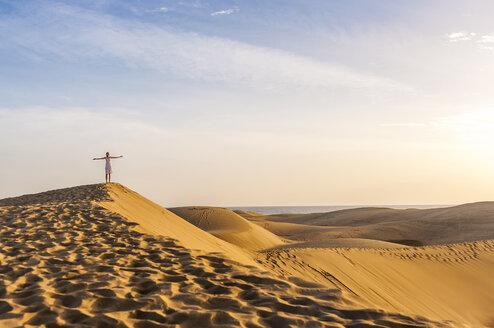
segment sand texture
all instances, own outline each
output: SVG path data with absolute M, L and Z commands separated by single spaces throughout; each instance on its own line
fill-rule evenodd
M 458 297 L 454 285 L 462 283 L 463 279 L 483 279 L 472 284 L 484 285 L 484 294 L 492 296 L 492 285 L 487 282 L 489 275 L 468 275 L 468 271 L 492 273 L 493 242 L 467 243 L 447 248 L 364 248 L 338 248 L 332 247 L 313 248 L 310 244 L 296 248 L 284 247 L 298 242 L 283 238 L 239 216 L 232 216 L 227 210 L 200 208 L 175 212 L 189 217 L 190 222 L 118 184 L 100 184 L 70 188 L 0 200 L 0 327 L 282 327 L 455 327 L 493 324 L 488 315 L 480 319 L 479 315 L 486 313 L 485 297 L 471 306 L 481 310 L 472 316 L 446 315 L 454 306 L 445 302 L 446 311 L 440 308 L 447 298 Z M 364 293 L 398 299 L 406 297 L 385 284 L 408 284 L 405 291 L 412 290 L 414 286 L 422 291 L 407 296 L 423 307 L 439 311 L 439 315 L 424 316 L 420 306 L 387 306 Z M 416 268 L 430 263 L 438 266 L 430 273 L 444 275 L 445 287 L 436 289 L 427 294 L 423 290 L 431 287 L 430 277 Z M 339 283 L 331 283 L 313 272 L 324 267 L 327 276 L 338 276 Z M 481 289 L 472 287 L 461 289 L 470 302 Z M 400 264 L 412 272 L 405 279 L 400 272 Z M 398 267 L 392 275 L 381 273 L 390 266 Z M 257 244 L 242 239 L 263 238 L 263 244 Z M 201 211 L 206 213 L 203 220 L 197 220 Z M 309 262 L 311 255 L 316 262 L 322 258 L 324 263 Z M 439 299 L 434 293 L 445 293 Z

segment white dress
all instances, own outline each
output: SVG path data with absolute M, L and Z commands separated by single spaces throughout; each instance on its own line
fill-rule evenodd
M 106 163 L 105 168 L 105 172 L 106 174 L 110 174 L 112 173 L 111 158 L 107 157 L 105 157 Z

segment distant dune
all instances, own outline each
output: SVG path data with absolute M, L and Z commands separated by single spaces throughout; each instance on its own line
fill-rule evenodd
M 494 202 L 480 202 L 444 208 L 430 209 L 414 209 L 362 208 L 343 210 L 325 213 L 319 213 L 295 215 L 283 215 L 261 216 L 255 217 L 258 224 L 271 231 L 296 240 L 319 240 L 339 238 L 361 238 L 397 242 L 415 246 L 422 245 L 433 245 L 494 239 Z M 276 223 L 290 223 L 295 225 L 290 226 Z M 299 225 L 304 225 L 302 231 Z
M 468 204 L 441 212 L 433 210 L 396 212 L 385 209 L 363 209 L 346 212 L 281 217 L 209 207 L 186 207 L 167 210 L 119 184 L 97 184 L 70 188 L 0 200 L 0 327 L 42 326 L 47 327 L 243 327 L 447 327 L 494 326 L 493 306 L 494 302 L 494 242 L 491 237 L 493 220 L 491 203 Z M 414 240 L 426 244 L 443 244 L 438 246 L 412 247 L 400 243 L 406 240 Z

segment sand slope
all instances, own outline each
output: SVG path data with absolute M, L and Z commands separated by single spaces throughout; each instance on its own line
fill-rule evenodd
M 328 249 L 297 246 L 292 248 L 282 247 L 266 251 L 262 260 L 266 266 L 271 266 L 272 271 L 287 275 L 293 275 L 348 291 L 365 304 L 373 304 L 390 311 L 398 311 L 404 313 L 414 313 L 437 319 L 449 319 L 473 325 L 493 327 L 494 321 L 494 241 L 481 241 L 460 244 L 414 248 L 410 247 L 398 249 L 382 248 L 334 248 Z
M 274 247 L 285 243 L 279 237 L 257 225 L 252 223 L 230 210 L 224 208 L 208 207 L 185 207 L 169 208 L 169 210 L 201 229 L 210 233 L 217 237 L 247 250 L 256 251 Z
M 295 278 L 283 279 L 253 266 L 246 266 L 217 253 L 189 249 L 166 233 L 177 234 L 186 242 L 194 244 L 193 236 L 203 241 L 208 249 L 216 245 L 214 241 L 205 237 L 207 233 L 164 211 L 158 216 L 159 208 L 123 187 L 114 184 L 84 186 L 0 201 L 0 327 L 37 326 L 54 327 L 310 327 L 446 327 L 454 324 L 366 308 L 357 308 L 344 298 L 341 292 Z M 193 235 L 186 237 L 179 235 L 184 231 Z M 149 219 L 148 215 L 164 224 Z M 227 249 L 220 241 L 221 250 Z
M 236 246 L 222 240 L 198 228 L 157 204 L 143 197 L 137 193 L 119 184 L 112 183 L 107 185 L 105 189 L 109 197 L 109 201 L 100 201 L 98 204 L 109 210 L 122 216 L 131 221 L 136 223 L 136 229 L 141 232 L 150 234 L 167 236 L 175 239 L 181 243 L 185 247 L 193 249 L 199 249 L 210 252 L 221 252 L 225 256 L 236 261 L 255 266 L 258 264 L 253 261 L 251 256 L 241 249 Z

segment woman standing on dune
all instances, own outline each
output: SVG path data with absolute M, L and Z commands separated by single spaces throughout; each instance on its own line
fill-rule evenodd
M 109 152 L 106 152 L 106 157 L 97 158 L 93 158 L 93 160 L 101 160 L 105 159 L 106 160 L 105 169 L 105 179 L 106 183 L 112 182 L 111 181 L 111 176 L 112 172 L 111 159 L 123 158 L 122 157 L 124 156 L 120 156 L 112 157 Z

